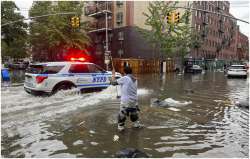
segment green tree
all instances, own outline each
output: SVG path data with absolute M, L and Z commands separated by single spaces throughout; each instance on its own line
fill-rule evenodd
M 26 22 L 25 24 L 23 20 L 18 22 L 7 25 L 2 26 L 1 29 L 1 45 L 2 43 L 1 52 L 3 57 L 20 58 L 26 57 L 27 55 L 27 30 L 26 30 L 28 26 Z M 24 19 L 24 17 L 18 13 L 16 12 L 20 9 L 15 5 L 15 3 L 11 1 L 1 1 L 1 23 L 4 24 L 12 22 L 17 20 Z
M 58 53 L 62 52 L 62 50 L 70 48 L 74 48 L 83 49 L 89 45 L 90 39 L 87 34 L 88 28 L 88 22 L 81 22 L 80 27 L 76 29 L 77 28 L 72 28 L 70 20 L 72 16 L 76 16 L 80 17 L 82 14 L 83 2 L 71 1 L 59 1 L 55 2 L 47 1 L 36 1 L 32 7 L 29 13 L 31 17 L 45 15 L 49 14 L 60 13 L 75 12 L 75 15 L 53 15 L 40 18 L 34 18 L 30 25 L 30 41 L 32 48 L 32 52 L 39 54 L 43 54 L 45 53 L 50 60 Z M 45 58 L 41 60 L 46 60 Z
M 181 57 L 183 63 L 184 56 L 188 53 L 190 49 L 194 47 L 195 44 L 193 39 L 197 39 L 197 34 L 193 34 L 189 19 L 191 14 L 191 10 L 185 10 L 180 16 L 180 20 L 178 23 L 174 23 L 168 24 L 166 18 L 169 13 L 176 11 L 177 13 L 176 7 L 179 2 L 154 1 L 156 2 L 149 3 L 148 9 L 149 13 L 142 13 L 147 17 L 145 24 L 151 26 L 151 32 L 146 31 L 142 31 L 143 35 L 152 43 L 155 48 L 156 52 L 161 55 L 162 58 L 169 57 L 173 57 L 177 56 Z

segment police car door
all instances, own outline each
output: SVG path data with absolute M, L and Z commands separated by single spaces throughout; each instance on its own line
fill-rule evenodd
M 87 87 L 91 86 L 92 82 L 92 77 L 90 73 L 89 72 L 88 68 L 86 64 L 72 64 L 69 70 L 69 72 L 74 81 L 74 82 L 79 89 L 84 88 L 89 88 Z
M 97 87 L 108 87 L 109 85 L 108 75 L 107 72 L 98 66 L 94 64 L 88 64 L 88 68 L 92 75 L 92 81 L 94 86 Z

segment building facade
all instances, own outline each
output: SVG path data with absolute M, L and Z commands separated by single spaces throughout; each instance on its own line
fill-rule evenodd
M 88 2 L 84 9 L 85 15 L 84 19 L 92 22 L 92 30 L 89 32 L 93 40 L 93 45 L 95 50 L 93 54 L 96 58 L 96 63 L 103 66 L 104 65 L 105 53 L 108 50 L 111 54 L 113 58 L 126 58 L 149 59 L 154 59 L 157 55 L 153 55 L 154 51 L 150 45 L 141 34 L 138 30 L 137 27 L 144 29 L 150 30 L 151 27 L 144 25 L 146 18 L 143 14 L 143 12 L 148 13 L 147 8 L 150 2 L 144 1 L 111 1 L 107 2 L 103 1 L 99 1 L 95 2 Z M 108 27 L 106 29 L 106 12 L 107 14 L 107 21 Z M 106 31 L 108 36 L 108 43 L 106 43 Z
M 109 1 L 107 2 L 103 1 L 99 2 L 88 2 L 84 9 L 85 15 L 89 20 L 93 22 L 93 28 L 90 32 L 94 45 L 94 55 L 98 64 L 104 65 L 104 59 L 105 51 L 110 51 L 113 58 L 125 58 L 148 59 L 159 59 L 160 55 L 156 54 L 152 46 L 146 40 L 138 30 L 137 27 L 148 30 L 151 30 L 150 26 L 145 25 L 146 17 L 142 14 L 148 12 L 149 1 Z M 246 41 L 240 33 L 237 25 L 236 20 L 219 15 L 213 14 L 206 12 L 193 10 L 190 18 L 191 22 L 191 26 L 197 34 L 201 37 L 201 41 L 200 47 L 191 49 L 190 52 L 190 56 L 195 59 L 206 60 L 224 60 L 228 61 L 233 60 L 237 60 L 239 55 L 240 50 L 238 45 L 238 41 Z M 232 16 L 229 12 L 230 5 L 229 1 L 181 1 L 178 6 L 190 7 L 219 13 Z M 108 34 L 108 43 L 106 43 L 106 31 Z M 182 9 L 178 9 L 181 15 L 184 10 Z M 107 27 L 106 29 L 106 14 L 107 16 Z
M 236 20 L 219 15 L 209 13 L 200 11 L 194 11 L 192 15 L 192 27 L 198 32 L 202 39 L 200 48 L 193 49 L 191 52 L 192 57 L 199 59 L 208 59 L 229 60 L 237 60 L 237 53 L 236 55 L 237 48 L 237 27 Z M 194 1 L 193 4 L 193 8 L 201 9 L 219 13 L 227 15 L 232 16 L 229 12 L 230 4 L 228 1 Z
M 243 61 L 247 61 L 249 58 L 249 41 L 248 37 L 240 32 L 238 28 L 237 43 L 237 54 L 238 60 Z

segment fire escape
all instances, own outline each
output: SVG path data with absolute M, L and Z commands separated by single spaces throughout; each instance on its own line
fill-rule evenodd
M 218 27 L 219 38 L 222 39 L 220 43 L 219 44 L 216 49 L 217 55 L 216 59 L 217 58 L 220 58 L 222 55 L 222 50 L 224 46 L 225 40 L 221 38 L 223 38 L 224 30 L 223 16 L 221 15 L 219 15 L 219 29 Z M 218 2 L 217 11 L 218 12 L 222 14 L 223 13 L 222 10 L 221 4 L 222 3 Z
M 92 38 L 96 53 L 95 55 L 96 61 L 96 63 L 102 66 L 104 66 L 104 62 L 105 63 L 108 70 L 109 58 L 110 54 L 109 48 L 111 40 L 111 35 L 110 33 L 112 29 L 112 2 L 110 1 L 97 1 L 93 2 L 88 2 L 88 3 L 85 8 L 85 15 L 93 18 L 94 19 L 92 24 L 91 25 L 91 31 L 89 32 L 91 37 Z

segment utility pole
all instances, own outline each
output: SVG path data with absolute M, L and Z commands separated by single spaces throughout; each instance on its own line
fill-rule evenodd
M 104 36 L 106 36 L 106 40 L 105 53 L 105 58 L 109 57 L 108 44 L 108 12 L 107 14 L 108 8 L 108 3 L 106 0 L 106 9 L 105 16 L 106 30 L 105 31 L 106 35 Z M 109 60 L 110 59 L 105 59 L 106 63 L 105 61 L 106 65 L 106 70 L 108 70 Z

